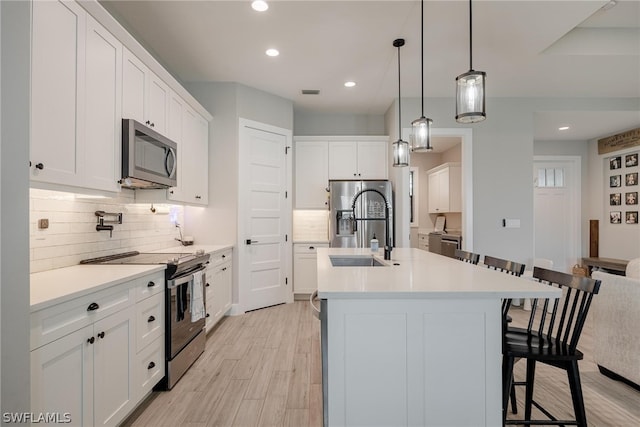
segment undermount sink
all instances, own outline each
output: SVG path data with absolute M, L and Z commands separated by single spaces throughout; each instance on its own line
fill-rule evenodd
M 386 266 L 388 265 L 380 261 L 372 256 L 365 255 L 361 256 L 355 255 L 350 256 L 329 256 L 332 266 L 337 267 L 358 267 L 356 266 L 371 267 Z

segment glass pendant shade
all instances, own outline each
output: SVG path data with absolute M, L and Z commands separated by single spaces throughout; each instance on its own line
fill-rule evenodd
M 411 150 L 415 152 L 429 152 L 433 150 L 431 143 L 431 128 L 433 123 L 432 119 L 426 118 L 423 116 L 412 122 L 411 146 Z
M 393 152 L 393 167 L 405 167 L 409 166 L 409 156 L 410 154 L 409 143 L 400 139 L 392 143 Z
M 460 75 L 456 78 L 457 88 L 456 117 L 456 121 L 460 123 L 472 123 L 479 122 L 486 119 L 485 106 L 485 88 L 486 72 L 470 70 L 466 73 Z

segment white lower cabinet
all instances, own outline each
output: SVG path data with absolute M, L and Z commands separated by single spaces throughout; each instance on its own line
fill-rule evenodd
M 329 247 L 328 243 L 308 243 L 302 244 L 294 244 L 294 280 L 293 282 L 294 294 L 311 294 L 317 289 L 317 248 L 322 247 Z
M 206 309 L 206 318 L 205 329 L 208 334 L 211 329 L 228 311 L 231 307 L 232 303 L 232 250 L 230 249 L 212 254 L 209 267 L 206 271 L 206 292 L 205 299 Z
M 87 426 L 118 425 L 127 416 L 164 375 L 164 292 L 163 281 L 164 273 L 160 272 L 89 295 L 49 307 L 31 314 L 31 406 L 33 414 L 56 413 L 59 420 L 68 420 L 72 425 Z M 136 295 L 143 295 L 147 297 L 136 303 Z M 144 288 L 144 293 L 137 288 Z

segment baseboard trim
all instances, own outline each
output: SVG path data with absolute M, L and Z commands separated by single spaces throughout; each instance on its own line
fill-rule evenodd
M 639 391 L 640 391 L 640 385 L 618 374 L 600 365 L 597 365 L 599 369 L 600 373 L 614 380 L 622 382 Z

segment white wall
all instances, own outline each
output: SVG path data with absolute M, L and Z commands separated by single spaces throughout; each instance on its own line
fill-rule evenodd
M 0 371 L 0 412 L 30 412 L 29 293 L 29 249 L 28 245 L 29 179 L 28 171 L 29 151 L 30 22 L 30 1 L 1 1 L 0 6 L 0 42 L 1 111 L 0 170 L 0 227 L 1 233 L 0 252 L 2 256 L 0 262 Z
M 607 157 L 623 155 L 633 152 L 640 152 L 640 147 L 633 148 L 600 155 L 597 151 L 597 139 L 589 140 L 588 185 L 590 192 L 588 213 L 589 219 L 599 219 L 599 257 L 622 259 L 627 260 L 640 257 L 640 224 L 624 224 L 624 218 L 622 224 L 610 224 L 609 215 L 610 207 L 607 200 L 608 190 L 607 178 L 608 166 Z M 627 210 L 638 211 L 640 205 L 626 206 L 624 204 L 618 209 L 624 213 Z M 640 191 L 640 186 L 634 186 L 631 191 Z M 622 187 L 623 198 L 626 187 Z M 625 169 L 622 169 L 623 179 Z
M 180 245 L 175 239 L 179 237 L 179 232 L 174 223 L 183 224 L 183 206 L 173 205 L 155 205 L 155 213 L 151 212 L 151 203 L 134 203 L 134 191 L 125 189 L 117 197 L 107 198 L 88 198 L 82 195 L 37 189 L 30 189 L 30 265 L 31 273 L 79 264 L 80 260 L 136 250 L 142 252 L 154 251 Z M 123 213 L 123 224 L 112 224 L 114 229 L 112 235 L 107 231 L 96 231 L 97 218 L 94 213 L 100 211 Z M 48 218 L 49 228 L 39 229 L 36 222 L 42 218 Z
M 328 113 L 321 114 L 298 109 L 294 109 L 294 135 L 298 136 L 353 135 L 381 135 L 385 134 L 384 115 L 367 115 Z

